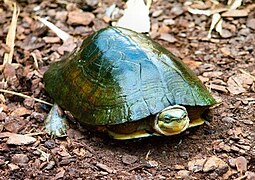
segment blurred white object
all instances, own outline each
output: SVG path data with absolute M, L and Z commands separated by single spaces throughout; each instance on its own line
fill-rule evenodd
M 126 4 L 127 6 L 126 10 L 125 8 L 124 14 L 119 20 L 116 24 L 116 26 L 126 28 L 133 30 L 137 32 L 149 32 L 150 28 L 149 8 L 149 7 L 145 5 L 144 0 L 128 0 Z

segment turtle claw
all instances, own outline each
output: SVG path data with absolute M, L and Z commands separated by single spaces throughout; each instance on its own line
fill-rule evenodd
M 63 116 L 57 104 L 54 104 L 46 119 L 45 120 L 45 129 L 48 134 L 53 137 L 63 137 L 67 136 L 67 133 L 68 123 L 65 117 L 66 116 Z

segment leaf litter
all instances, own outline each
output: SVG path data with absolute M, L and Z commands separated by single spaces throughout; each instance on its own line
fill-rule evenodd
M 73 124 L 70 126 L 83 134 L 80 139 L 75 139 L 71 135 L 64 139 L 53 139 L 54 147 L 45 146 L 44 142 L 51 139 L 46 134 L 40 133 L 43 128 L 42 121 L 36 119 L 32 116 L 18 112 L 22 121 L 27 122 L 24 129 L 19 129 L 19 133 L 30 135 L 37 134 L 37 141 L 29 145 L 20 145 L 19 149 L 6 144 L 10 135 L 5 134 L 9 131 L 0 127 L 0 152 L 6 152 L 0 156 L 2 164 L 0 172 L 8 176 L 21 174 L 28 178 L 33 177 L 70 178 L 75 179 L 89 177 L 93 179 L 104 178 L 138 178 L 173 179 L 177 175 L 181 177 L 189 177 L 198 179 L 239 178 L 253 177 L 255 168 L 252 163 L 254 154 L 253 149 L 254 133 L 250 130 L 255 127 L 253 122 L 254 94 L 254 73 L 251 64 L 254 64 L 254 57 L 250 47 L 253 36 L 251 26 L 243 27 L 244 21 L 237 17 L 231 28 L 235 27 L 237 32 L 243 29 L 250 30 L 237 37 L 229 36 L 228 40 L 221 38 L 209 41 L 203 38 L 208 26 L 204 23 L 207 19 L 201 16 L 190 16 L 185 10 L 179 15 L 170 15 L 166 12 L 174 12 L 180 8 L 180 4 L 168 3 L 159 0 L 153 2 L 149 11 L 153 12 L 156 8 L 163 11 L 155 16 L 150 23 L 155 31 L 154 38 L 178 54 L 189 63 L 195 63 L 193 70 L 204 79 L 206 86 L 210 87 L 210 83 L 223 87 L 223 91 L 212 88 L 212 93 L 223 100 L 213 111 L 213 119 L 209 126 L 206 125 L 193 131 L 189 131 L 179 137 L 143 140 L 138 142 L 128 142 L 122 143 L 113 141 Z M 38 46 L 38 51 L 31 49 L 24 50 L 17 45 L 17 50 L 23 54 L 29 54 L 30 59 L 26 62 L 20 63 L 13 71 L 15 75 L 20 80 L 18 72 L 21 67 L 37 62 L 36 69 L 43 73 L 49 64 L 68 49 L 68 45 L 61 51 L 56 50 L 61 44 L 58 40 L 56 44 L 49 41 L 45 46 Z M 5 92 L 0 104 L 0 115 L 2 124 L 6 124 L 14 109 L 23 105 L 23 99 Z M 102 2 L 93 13 L 95 17 L 91 25 L 79 25 L 85 28 L 85 34 L 92 32 L 92 28 L 104 27 L 105 23 L 103 18 L 105 14 L 100 12 L 100 8 L 111 6 Z M 226 169 L 217 169 L 214 163 L 222 160 L 226 162 L 233 157 L 237 158 L 242 156 L 247 160 L 247 169 L 243 166 L 233 166 L 222 176 Z M 202 174 L 204 166 L 200 164 L 202 169 L 194 173 L 188 169 L 187 164 L 194 159 L 206 160 L 210 158 L 213 153 L 217 159 L 207 164 L 205 170 L 215 169 Z M 26 165 L 17 165 L 13 162 L 8 162 L 17 149 L 24 154 L 28 154 L 29 160 Z M 42 4 L 31 4 L 35 7 L 43 7 L 36 9 L 42 14 L 47 16 L 47 10 L 62 11 L 66 12 L 64 8 L 55 9 L 59 5 L 54 3 L 48 5 Z M 53 16 L 48 16 L 48 21 L 57 26 L 64 27 L 65 31 L 71 34 L 77 26 L 72 24 L 59 25 L 61 21 L 55 20 Z M 41 102 L 25 107 L 34 112 L 39 113 L 41 117 L 46 117 Z M 173 45 L 165 39 L 159 39 L 162 32 L 172 34 L 176 39 Z M 223 16 L 224 11 L 219 8 L 215 12 L 219 13 L 223 22 L 218 25 L 218 32 L 226 22 Z M 84 152 L 77 153 L 77 149 L 84 148 L 86 153 L 86 146 L 94 151 L 88 156 L 84 156 Z M 25 29 L 27 33 L 20 34 L 24 37 L 32 31 L 22 22 L 19 26 Z M 143 159 L 151 149 L 149 164 L 145 165 Z M 47 158 L 41 158 L 34 146 L 47 154 Z M 15 87 L 5 84 L 12 92 L 21 89 L 20 85 Z M 174 168 L 178 163 L 184 167 L 178 174 Z M 232 4 L 232 8 L 239 10 L 244 8 L 237 3 Z M 213 5 L 200 3 L 205 9 L 209 9 Z M 34 95 L 29 88 L 25 93 L 29 93 L 28 99 Z M 116 3 L 116 7 L 124 9 L 123 3 Z M 45 93 L 40 93 L 35 97 L 46 98 Z M 232 90 L 237 87 L 242 89 L 237 94 Z M 46 36 L 50 37 L 56 35 L 46 31 Z M 44 36 L 38 34 L 34 37 L 41 40 Z M 244 9 L 252 9 L 252 6 L 248 4 Z M 36 77 L 37 73 L 31 73 L 31 78 Z M 14 54 L 16 59 L 20 59 L 19 54 Z M 35 166 L 40 170 L 40 174 L 35 170 Z M 131 155 L 132 159 L 124 159 Z M 223 49 L 226 44 L 229 49 Z M 193 26 L 185 26 L 189 23 Z M 43 90 L 37 88 L 39 92 Z M 19 43 L 23 40 L 18 39 Z M 228 83 L 229 78 L 232 82 Z M 24 167 L 27 171 L 23 172 Z M 21 13 L 22 18 L 25 15 Z M 55 45 L 59 46 L 50 48 Z M 181 139 L 182 143 L 178 144 Z M 48 165 L 49 169 L 45 169 Z

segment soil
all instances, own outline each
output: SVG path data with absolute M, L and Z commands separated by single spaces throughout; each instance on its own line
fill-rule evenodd
M 50 106 L 31 99 L 7 93 L 0 93 L 0 179 L 165 179 L 255 179 L 255 68 L 255 26 L 255 11 L 249 11 L 247 15 L 239 17 L 225 17 L 223 23 L 224 35 L 213 31 L 211 40 L 207 38 L 212 16 L 190 14 L 184 6 L 185 1 L 168 1 L 158 0 L 152 4 L 150 11 L 152 26 L 150 36 L 168 49 L 190 66 L 209 89 L 218 102 L 216 106 L 212 108 L 209 114 L 208 122 L 201 126 L 190 129 L 179 135 L 168 137 L 156 137 L 125 141 L 114 140 L 105 135 L 89 131 L 71 118 L 67 136 L 63 138 L 51 138 L 44 130 L 44 120 L 50 110 Z M 52 63 L 65 55 L 90 34 L 116 21 L 119 17 L 120 11 L 111 19 L 105 16 L 105 10 L 115 2 L 117 8 L 124 9 L 125 3 L 121 1 L 74 1 L 73 3 L 65 1 L 54 1 L 20 0 L 18 4 L 21 8 L 17 23 L 17 31 L 13 58 L 13 62 L 1 69 L 0 78 L 0 88 L 19 93 L 53 103 L 53 99 L 45 92 L 42 78 L 43 74 Z M 1 1 L 0 6 L 0 46 L 0 64 L 3 64 L 4 53 L 10 52 L 10 48 L 4 44 L 11 23 L 12 13 L 9 7 Z M 56 26 L 74 37 L 73 41 L 63 44 L 60 38 L 52 31 L 41 23 L 36 17 L 45 17 Z M 252 1 L 244 1 L 240 8 L 244 9 L 249 6 L 253 5 Z M 86 20 L 79 20 L 80 16 Z

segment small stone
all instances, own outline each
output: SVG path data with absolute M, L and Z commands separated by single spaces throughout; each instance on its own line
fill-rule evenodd
M 232 34 L 229 30 L 223 29 L 221 35 L 221 37 L 225 38 L 229 38 L 232 37 Z
M 237 167 L 236 166 L 236 159 L 234 158 L 230 158 L 228 161 L 230 166 L 233 168 Z
M 186 170 L 181 170 L 177 172 L 177 178 L 185 179 L 189 177 L 190 173 L 190 171 Z
M 221 159 L 215 156 L 212 156 L 209 158 L 208 159 L 204 165 L 203 170 L 203 172 L 207 172 L 216 170 L 217 174 L 220 174 L 221 175 L 228 171 L 228 167 L 227 163 L 226 163 Z
M 28 155 L 22 154 L 14 154 L 12 158 L 12 163 L 17 164 L 26 164 L 29 160 L 30 159 L 26 156 Z
M 24 145 L 31 144 L 35 142 L 36 142 L 36 138 L 30 136 L 18 134 L 10 134 L 9 139 L 8 137 L 7 144 L 10 145 Z
M 68 18 L 67 23 L 71 25 L 89 25 L 94 19 L 95 18 L 94 14 L 87 12 L 76 11 L 72 11 L 68 13 Z
M 55 141 L 51 140 L 47 140 L 44 144 L 45 147 L 49 149 L 53 149 L 55 146 Z
M 55 165 L 55 161 L 50 161 L 44 169 L 48 170 L 52 169 Z
M 12 163 L 9 163 L 8 166 L 12 172 L 13 171 L 19 169 L 19 166 L 16 165 Z
M 255 18 L 251 18 L 253 19 L 248 19 L 247 22 L 247 27 L 251 28 L 251 29 L 255 30 Z
M 237 157 L 235 162 L 238 172 L 240 172 L 242 174 L 247 171 L 247 163 L 248 163 L 245 157 L 241 156 L 239 157 Z
M 138 160 L 137 156 L 128 155 L 124 155 L 122 158 L 122 162 L 125 164 L 129 165 L 134 163 Z
M 188 164 L 188 169 L 193 172 L 198 172 L 203 170 L 203 167 L 206 161 L 206 159 L 194 159 L 196 160 L 189 161 Z

